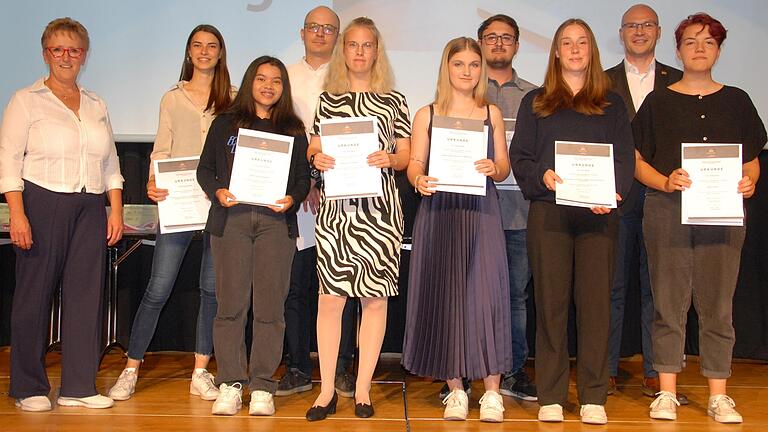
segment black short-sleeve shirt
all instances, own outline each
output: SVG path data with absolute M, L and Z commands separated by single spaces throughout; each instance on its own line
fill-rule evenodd
M 665 88 L 654 91 L 648 95 L 632 123 L 635 144 L 643 159 L 660 173 L 666 176 L 681 166 L 681 143 L 742 143 L 743 162 L 747 162 L 756 158 L 767 140 L 765 127 L 747 93 L 736 87 L 725 86 L 718 91 L 706 96 L 684 94 Z

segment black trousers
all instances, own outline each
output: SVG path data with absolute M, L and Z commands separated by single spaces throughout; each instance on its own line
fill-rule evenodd
M 29 250 L 16 249 L 16 285 L 13 300 L 11 322 L 11 371 L 9 395 L 15 398 L 48 395 L 50 386 L 45 369 L 45 354 L 53 294 L 60 283 L 62 300 L 62 319 L 61 338 L 62 358 L 61 397 L 85 397 L 97 394 L 95 380 L 98 371 L 102 322 L 102 305 L 106 268 L 106 217 L 104 196 L 85 193 L 56 193 L 26 181 L 23 196 L 25 212 L 31 225 L 33 245 Z
M 569 374 L 569 355 L 567 345 L 568 314 L 571 298 L 575 302 L 578 344 L 577 363 L 577 387 L 580 404 L 605 404 L 607 394 L 608 372 L 607 354 L 610 319 L 610 294 L 613 277 L 614 251 L 618 233 L 619 216 L 615 210 L 607 215 L 595 215 L 590 209 L 556 205 L 548 202 L 535 201 L 531 203 L 528 222 L 528 250 L 535 287 L 535 301 L 537 313 L 536 352 L 536 381 L 540 405 L 558 404 L 565 406 L 568 394 Z
M 311 302 L 317 304 L 318 286 L 316 267 L 316 248 L 312 247 L 301 251 L 297 251 L 294 257 L 291 273 L 290 288 L 285 303 L 285 335 L 286 367 L 295 368 L 306 374 L 311 376 L 312 366 L 310 358 L 310 335 L 315 333 L 312 329 L 317 316 L 312 314 Z M 359 299 L 352 298 L 347 300 L 342 317 L 342 333 L 337 364 L 337 374 L 350 367 L 354 357 Z

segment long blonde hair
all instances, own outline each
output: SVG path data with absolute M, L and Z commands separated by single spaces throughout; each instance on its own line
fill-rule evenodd
M 394 78 L 381 35 L 373 21 L 366 17 L 358 17 L 348 24 L 337 39 L 329 65 L 328 73 L 324 85 L 324 90 L 332 94 L 342 94 L 350 91 L 351 87 L 344 55 L 346 37 L 351 29 L 358 27 L 370 30 L 376 39 L 377 53 L 371 72 L 371 91 L 377 93 L 387 93 L 393 90 L 394 84 Z
M 572 109 L 580 113 L 588 115 L 602 115 L 609 104 L 606 96 L 611 87 L 610 79 L 603 70 L 600 60 L 599 51 L 594 34 L 586 22 L 576 17 L 565 21 L 558 28 L 552 41 L 547 69 L 543 86 L 544 91 L 537 95 L 533 103 L 533 110 L 540 117 L 547 117 L 562 109 Z M 588 35 L 590 47 L 590 60 L 587 69 L 584 87 L 574 96 L 563 78 L 561 62 L 556 54 L 562 35 L 566 27 L 576 24 L 582 27 Z
M 478 83 L 473 90 L 473 98 L 479 108 L 487 104 L 485 95 L 487 90 L 487 68 L 480 48 L 477 42 L 473 39 L 465 37 L 458 37 L 448 42 L 443 51 L 438 74 L 437 86 L 434 103 L 436 108 L 436 112 L 445 116 L 452 101 L 452 88 L 449 75 L 449 63 L 452 57 L 456 54 L 465 51 L 470 51 L 479 55 L 481 62 L 480 77 Z

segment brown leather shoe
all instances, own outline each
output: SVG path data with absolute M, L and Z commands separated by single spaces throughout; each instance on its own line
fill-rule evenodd
M 650 397 L 656 397 L 656 395 L 660 390 L 660 386 L 658 377 L 644 377 L 642 385 L 642 391 L 645 396 Z M 681 405 L 688 405 L 689 401 L 686 395 L 679 392 L 675 394 L 678 401 Z
M 608 386 L 607 390 L 607 394 L 610 395 L 614 394 L 616 391 L 616 377 L 614 376 L 609 376 Z

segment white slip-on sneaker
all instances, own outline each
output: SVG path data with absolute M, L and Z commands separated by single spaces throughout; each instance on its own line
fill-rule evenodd
M 238 382 L 231 385 L 224 383 L 222 383 L 219 388 L 219 394 L 212 407 L 212 415 L 227 415 L 231 416 L 236 414 L 242 408 L 242 384 Z
M 92 396 L 80 398 L 68 397 L 64 397 L 60 396 L 57 400 L 57 404 L 61 406 L 74 407 L 82 407 L 94 409 L 103 409 L 112 407 L 114 404 L 114 400 L 108 397 L 98 394 Z
M 503 399 L 499 393 L 495 391 L 486 391 L 479 401 L 480 405 L 480 421 L 498 423 L 503 422 L 504 417 L 503 413 L 504 413 Z
M 443 401 L 445 406 L 444 413 L 444 420 L 450 420 L 461 421 L 466 420 L 468 413 L 468 397 L 465 391 L 460 389 L 455 389 L 449 393 Z
M 108 395 L 112 400 L 122 401 L 130 399 L 135 390 L 137 379 L 136 369 L 124 369 L 118 378 L 114 386 L 109 390 Z
M 732 398 L 726 395 L 722 394 L 720 395 L 714 395 L 709 397 L 708 406 L 708 415 L 714 418 L 715 421 L 722 423 L 743 423 L 743 418 L 735 409 L 736 405 Z
M 590 404 L 586 404 L 581 406 L 580 410 L 580 414 L 582 423 L 589 424 L 602 425 L 608 422 L 607 416 L 603 405 Z
M 538 413 L 538 420 L 544 422 L 563 422 L 564 419 L 563 414 L 563 409 L 561 405 L 557 404 L 551 404 L 540 406 Z
M 275 411 L 274 400 L 273 395 L 268 392 L 259 390 L 251 392 L 251 398 L 249 406 L 249 415 L 256 416 L 269 416 L 274 415 Z
M 656 398 L 650 405 L 650 416 L 652 419 L 665 420 L 676 420 L 677 416 L 676 413 L 676 409 L 680 404 L 675 394 L 667 391 L 659 391 Z
M 30 397 L 18 399 L 15 400 L 15 406 L 20 408 L 24 411 L 35 412 L 49 411 L 52 410 L 52 405 L 50 401 L 47 396 L 30 396 Z
M 193 373 L 190 385 L 190 394 L 197 396 L 204 400 L 216 400 L 219 394 L 219 390 L 215 384 L 213 375 L 207 371 L 203 371 L 198 373 Z

